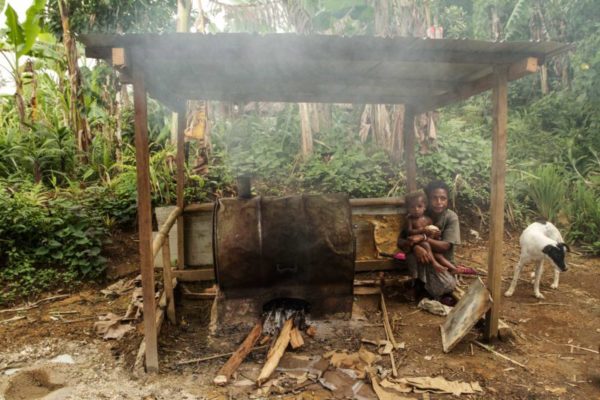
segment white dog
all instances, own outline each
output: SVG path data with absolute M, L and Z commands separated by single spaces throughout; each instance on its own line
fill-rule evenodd
M 555 266 L 554 275 L 554 280 L 551 286 L 552 289 L 557 289 L 559 282 L 559 274 L 568 269 L 565 263 L 565 259 L 566 251 L 571 249 L 564 242 L 560 233 L 556 227 L 550 222 L 535 222 L 527 227 L 523 232 L 520 238 L 521 252 L 518 264 L 515 268 L 513 278 L 509 288 L 504 294 L 507 297 L 512 296 L 516 288 L 519 276 L 525 264 L 529 262 L 538 262 L 535 272 L 534 289 L 535 298 L 543 299 L 544 297 L 540 292 L 539 288 L 543 267 L 544 259 L 548 259 Z

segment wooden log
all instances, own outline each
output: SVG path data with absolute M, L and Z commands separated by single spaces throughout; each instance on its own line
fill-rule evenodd
M 142 279 L 144 324 L 144 334 L 146 343 L 145 351 L 146 372 L 158 372 L 158 362 L 157 335 L 155 321 L 154 280 L 152 241 L 152 227 L 151 192 L 149 170 L 149 157 L 146 92 L 143 71 L 139 69 L 133 71 L 135 136 L 136 166 L 138 202 L 138 218 L 139 240 L 140 263 Z
M 214 280 L 215 276 L 213 267 L 209 269 L 180 270 L 178 269 L 172 271 L 172 276 L 178 279 L 178 281 L 185 282 L 203 281 Z
M 173 285 L 173 280 L 171 274 L 172 270 L 172 266 L 170 256 L 170 247 L 168 238 L 167 234 L 167 238 L 164 243 L 162 248 L 163 270 L 163 278 L 164 290 L 166 295 L 167 307 L 167 315 L 171 323 L 175 325 L 177 321 L 176 320 L 175 304 L 174 300 Z
M 221 367 L 213 381 L 215 385 L 223 385 L 227 384 L 232 375 L 252 349 L 260 337 L 262 330 L 262 321 L 256 323 L 256 324 L 245 339 L 238 348 L 231 356 L 225 364 Z
M 280 360 L 284 353 L 290 341 L 291 332 L 293 325 L 293 319 L 288 319 L 284 324 L 278 337 L 273 347 L 269 353 L 268 357 L 257 379 L 258 386 L 261 386 L 271 375 L 278 365 Z
M 153 258 L 156 256 L 167 239 L 170 231 L 175 222 L 179 216 L 182 212 L 182 208 L 176 207 L 169 215 L 160 229 L 155 238 L 152 246 Z
M 508 73 L 506 67 L 494 67 L 494 74 L 495 79 L 492 96 L 493 102 L 493 126 L 492 149 L 490 225 L 488 263 L 488 274 L 487 285 L 493 301 L 492 306 L 486 315 L 485 337 L 488 341 L 498 337 L 498 327 L 502 298 L 501 293 L 503 248 L 504 216 L 505 192 L 505 179 L 507 144 L 508 91 L 507 78 Z
M 177 149 L 176 156 L 177 178 L 177 206 L 183 210 L 185 205 L 184 193 L 185 177 L 185 156 L 184 151 L 185 132 L 187 121 L 186 115 L 187 107 L 186 103 L 183 103 L 178 111 L 177 132 Z M 177 221 L 177 269 L 184 269 L 185 264 L 184 255 L 184 219 L 183 213 L 178 216 Z
M 304 341 L 300 331 L 297 326 L 292 328 L 290 335 L 290 344 L 293 349 L 296 349 L 304 345 Z

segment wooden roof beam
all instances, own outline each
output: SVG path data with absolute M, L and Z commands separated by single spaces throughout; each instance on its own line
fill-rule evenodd
M 461 101 L 492 88 L 495 82 L 494 74 L 492 73 L 474 81 L 456 88 L 456 89 L 437 97 L 430 103 L 422 103 L 418 108 L 419 112 L 422 112 L 442 107 L 455 102 Z M 510 65 L 508 68 L 508 81 L 516 80 L 528 74 L 537 72 L 539 61 L 536 57 L 528 57 Z

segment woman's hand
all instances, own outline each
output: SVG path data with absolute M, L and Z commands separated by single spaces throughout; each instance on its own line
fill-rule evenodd
M 427 251 L 427 250 L 420 246 L 414 246 L 413 250 L 415 257 L 419 263 L 424 264 L 429 264 L 433 263 L 434 259 L 433 258 Z
M 427 236 L 432 238 L 438 240 L 441 238 L 441 232 L 436 226 L 436 229 L 428 229 L 428 227 L 426 227 L 424 232 Z

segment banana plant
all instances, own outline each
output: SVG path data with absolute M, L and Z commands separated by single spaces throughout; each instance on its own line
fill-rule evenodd
M 10 4 L 6 7 L 5 16 L 6 17 L 4 33 L 4 39 L 0 44 L 0 52 L 7 62 L 10 67 L 10 72 L 14 80 L 16 89 L 15 95 L 15 99 L 21 123 L 25 125 L 25 105 L 23 97 L 23 86 L 22 73 L 19 67 L 21 58 L 30 54 L 36 40 L 41 31 L 45 0 L 34 0 L 31 6 L 27 9 L 25 21 L 20 23 L 17 13 Z M 4 0 L 0 0 L 0 9 L 4 8 Z M 10 51 L 13 53 L 11 58 L 7 55 Z

